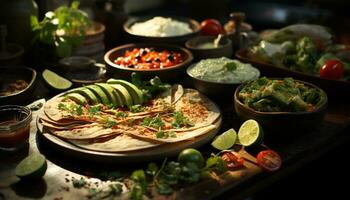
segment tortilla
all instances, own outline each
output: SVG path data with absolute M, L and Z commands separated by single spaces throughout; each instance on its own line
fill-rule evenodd
M 114 109 L 103 110 L 96 115 L 90 116 L 88 112 L 89 107 L 83 107 L 83 113 L 78 115 L 59 108 L 60 103 L 70 106 L 77 103 L 70 101 L 64 101 L 64 97 L 57 97 L 50 100 L 46 103 L 42 116 L 40 116 L 39 121 L 50 133 L 71 143 L 81 148 L 98 151 L 115 152 L 122 152 L 140 150 L 159 146 L 193 139 L 206 134 L 219 127 L 214 124 L 220 116 L 220 111 L 218 107 L 206 97 L 202 95 L 197 91 L 193 89 L 185 89 L 180 85 L 174 85 L 171 89 L 163 93 L 145 104 L 145 111 L 134 113 L 126 110 Z M 164 124 L 160 128 L 150 124 L 150 126 L 143 124 L 148 121 L 158 119 Z M 182 118 L 189 121 L 175 126 L 177 113 L 181 113 Z M 116 124 L 112 126 L 105 126 L 103 119 L 112 119 Z M 157 131 L 162 131 L 173 134 L 171 136 L 161 137 L 157 136 Z M 119 118 L 117 114 L 122 111 L 127 115 Z

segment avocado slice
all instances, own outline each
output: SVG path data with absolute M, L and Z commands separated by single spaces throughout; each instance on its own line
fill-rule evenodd
M 84 87 L 80 87 L 72 91 L 72 93 L 77 93 L 85 97 L 90 103 L 94 105 L 95 104 L 101 103 L 100 102 L 100 101 L 98 97 L 91 91 L 88 89 Z
M 113 105 L 114 106 L 118 106 L 118 107 L 123 105 L 123 103 L 120 97 L 116 92 L 113 87 L 112 88 L 109 84 L 103 83 L 96 83 L 96 85 L 100 87 L 103 90 L 110 100 L 110 101 Z
M 89 85 L 84 87 L 88 89 L 91 91 L 101 100 L 102 104 L 107 105 L 111 104 L 110 103 L 110 102 L 107 96 L 99 86 L 95 85 Z
M 118 94 L 120 96 L 124 106 L 125 104 L 128 108 L 129 107 L 133 105 L 133 101 L 131 96 L 127 89 L 123 86 L 119 84 L 108 84 L 112 87 L 113 87 Z
M 125 87 L 131 96 L 134 104 L 142 104 L 144 99 L 143 98 L 143 94 L 141 90 L 138 87 L 131 83 L 124 80 L 118 79 L 110 79 L 106 82 L 109 84 L 119 84 Z
M 78 104 L 82 105 L 86 105 L 88 103 L 85 97 L 77 93 L 70 93 L 66 95 L 66 97 L 72 100 Z

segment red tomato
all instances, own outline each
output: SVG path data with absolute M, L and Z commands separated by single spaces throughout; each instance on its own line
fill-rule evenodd
M 329 60 L 321 67 L 320 72 L 320 77 L 324 78 L 329 79 L 337 80 L 342 78 L 344 74 L 344 66 L 342 62 L 338 60 Z
M 201 33 L 204 35 L 217 35 L 223 33 L 223 28 L 221 24 L 218 20 L 212 19 L 207 19 L 201 22 Z
M 256 158 L 257 160 L 257 164 L 262 168 L 265 170 L 270 172 L 278 170 L 281 166 L 282 162 L 282 160 L 278 153 L 272 150 L 264 150 L 260 152 L 259 152 Z
M 226 166 L 228 169 L 232 169 L 242 167 L 244 163 L 244 159 L 237 153 L 232 151 L 233 152 L 226 152 L 221 156 L 222 160 L 224 160 L 226 162 Z

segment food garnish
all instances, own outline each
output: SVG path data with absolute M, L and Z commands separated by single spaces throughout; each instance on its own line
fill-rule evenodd
M 232 128 L 231 128 L 215 138 L 214 139 L 210 145 L 219 150 L 224 150 L 229 149 L 236 143 L 237 135 L 236 131 Z
M 282 163 L 282 160 L 278 153 L 270 149 L 266 150 L 264 150 L 258 153 L 256 159 L 257 159 L 257 163 L 260 167 L 269 172 L 272 172 L 277 170 L 281 167 Z
M 15 171 L 16 176 L 17 176 L 22 179 L 36 179 L 41 178 L 45 174 L 47 167 L 46 158 L 42 155 L 39 153 L 33 153 L 24 159 L 16 166 Z

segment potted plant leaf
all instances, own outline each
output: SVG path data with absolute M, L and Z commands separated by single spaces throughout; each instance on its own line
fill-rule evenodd
M 85 44 L 91 45 L 91 41 L 98 44 L 98 46 L 103 46 L 102 53 L 104 50 L 103 39 L 104 25 L 93 21 L 92 21 L 85 12 L 79 9 L 79 1 L 73 1 L 70 6 L 61 6 L 55 10 L 47 12 L 43 20 L 39 22 L 38 18 L 35 16 L 31 16 L 31 26 L 35 34 L 32 45 L 36 46 L 40 45 L 40 48 L 33 48 L 40 51 L 39 55 L 43 54 L 50 54 L 44 59 L 55 60 L 77 54 L 74 52 L 82 52 L 81 49 Z M 79 55 L 87 56 L 91 55 L 83 55 L 84 51 Z M 48 48 L 52 51 L 47 52 Z M 94 37 L 98 39 L 90 39 Z M 88 49 L 92 49 L 89 46 Z

